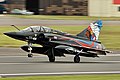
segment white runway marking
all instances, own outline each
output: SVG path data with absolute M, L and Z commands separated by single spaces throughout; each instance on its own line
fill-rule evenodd
M 21 63 L 17 62 L 19 63 L 0 63 L 2 65 L 15 65 L 20 64 L 18 65 L 29 64 L 38 64 L 36 63 Z
M 1 65 L 6 65 L 9 64 L 7 65 L 18 64 L 36 64 L 38 63 L 30 62 L 0 62 Z M 120 61 L 90 61 L 94 63 L 94 62 L 97 63 L 95 62 L 102 63 L 120 63 Z M 83 61 L 82 63 L 84 63 Z M 79 64 L 81 64 L 80 62 Z M 56 62 L 57 62 L 57 61 L 56 60 Z M 39 61 L 39 63 L 40 63 L 40 62 Z
M 0 58 L 9 58 L 14 57 L 12 58 L 17 57 L 27 57 L 25 56 L 0 56 Z
M 0 58 L 4 57 L 8 58 L 6 57 L 10 58 L 8 57 L 27 57 L 27 55 L 19 55 L 21 56 L 17 55 L 13 56 L 9 55 L 1 55 Z M 33 58 L 36 57 L 46 57 L 46 55 L 39 55 L 41 54 L 36 55 L 32 54 L 34 55 Z
M 0 76 L 1 78 L 6 77 L 10 77 L 23 76 L 36 76 L 49 75 L 75 75 L 88 74 L 120 74 L 120 71 L 107 71 L 105 72 L 63 72 L 49 73 L 24 73 L 10 74 L 0 74 Z

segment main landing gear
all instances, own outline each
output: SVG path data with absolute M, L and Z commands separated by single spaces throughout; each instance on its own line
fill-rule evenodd
M 51 48 L 48 50 L 48 54 L 49 62 L 55 62 L 54 50 L 55 49 Z
M 80 50 L 82 51 L 77 52 L 76 56 L 74 57 L 74 61 L 75 63 L 79 63 L 80 61 L 80 53 L 84 50 Z
M 77 54 L 74 58 L 74 62 L 77 63 L 79 63 L 80 62 L 80 58 Z

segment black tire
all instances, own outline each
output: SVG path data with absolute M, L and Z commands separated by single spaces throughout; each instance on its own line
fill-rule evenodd
M 55 57 L 50 57 L 49 55 L 49 62 L 55 62 Z
M 80 61 L 80 57 L 79 56 L 75 56 L 74 59 L 74 60 L 75 63 L 79 63 Z
M 49 62 L 55 62 L 54 50 L 55 49 L 51 48 L 48 50 L 48 54 Z
M 33 56 L 33 54 L 28 54 L 28 57 L 32 58 Z

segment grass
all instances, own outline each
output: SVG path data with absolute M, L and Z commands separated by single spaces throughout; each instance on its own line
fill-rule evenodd
M 100 40 L 107 48 L 112 49 L 120 49 L 120 26 L 104 26 L 102 29 L 100 36 Z M 0 46 L 3 47 L 19 47 L 19 46 L 27 44 L 28 43 L 22 42 L 24 41 L 19 41 L 8 37 L 2 34 L 5 32 L 14 31 L 15 31 L 17 30 L 11 27 L 5 26 L 1 26 L 0 29 Z M 88 26 L 51 26 L 51 28 L 59 30 L 70 33 L 75 35 L 76 34 L 80 32 Z M 26 27 L 20 27 L 22 29 Z
M 75 75 L 69 76 L 71 75 L 63 76 L 43 76 L 29 77 L 23 77 L 9 78 L 0 78 L 0 80 L 120 80 L 120 74 L 110 74 L 108 75 Z
M 19 47 L 20 45 L 27 44 L 25 42 L 13 39 L 9 37 L 4 35 L 3 33 L 5 32 L 16 31 L 14 28 L 7 26 L 2 26 L 4 27 L 0 27 L 0 47 Z M 23 26 L 22 28 L 24 28 Z
M 119 21 L 120 19 L 120 17 L 97 17 L 83 16 L 73 16 L 59 15 L 7 15 L 9 16 L 21 18 L 34 19 L 48 20 L 99 20 L 97 19 L 106 20 L 114 20 Z

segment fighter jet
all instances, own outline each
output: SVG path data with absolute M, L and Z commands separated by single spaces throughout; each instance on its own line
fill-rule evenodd
M 110 53 L 110 51 L 105 48 L 103 44 L 100 44 L 102 43 L 98 41 L 100 32 L 102 27 L 102 20 L 99 20 L 92 23 L 84 30 L 80 33 L 76 35 L 71 35 L 71 34 L 56 30 L 50 28 L 45 26 L 31 26 L 22 30 L 18 29 L 17 27 L 13 25 L 13 26 L 19 30 L 18 32 L 9 32 L 3 33 L 6 35 L 12 38 L 19 40 L 25 41 L 29 44 L 27 46 L 23 46 L 20 48 L 27 52 L 29 52 L 28 55 L 28 57 L 33 57 L 33 54 L 31 53 L 35 53 L 47 55 L 49 59 L 49 62 L 55 62 L 55 58 L 56 56 L 61 57 L 65 57 L 65 54 L 68 54 L 75 55 L 74 60 L 75 63 L 79 63 L 80 61 L 80 56 L 91 57 L 100 57 L 97 55 L 106 55 L 106 53 Z M 34 46 L 31 44 L 38 44 L 42 46 L 43 47 Z

